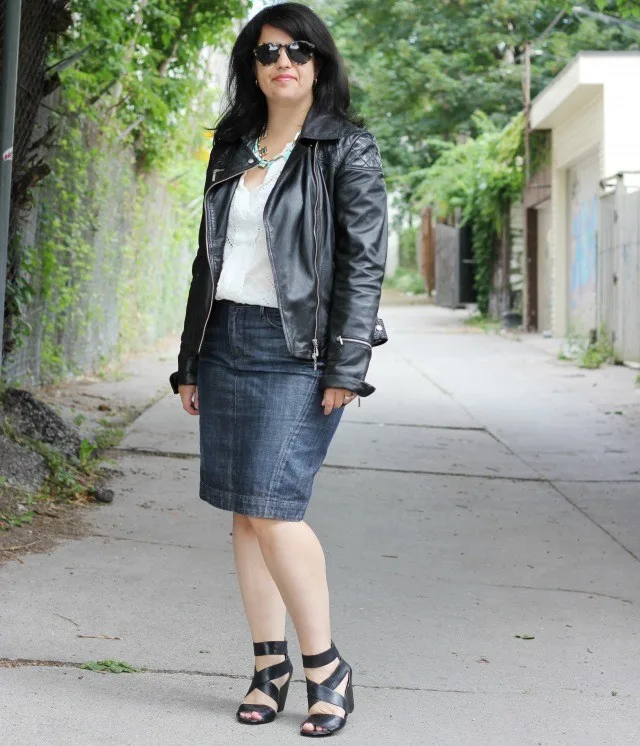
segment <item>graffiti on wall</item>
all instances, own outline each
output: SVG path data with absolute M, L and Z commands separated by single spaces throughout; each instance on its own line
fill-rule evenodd
M 573 263 L 571 270 L 571 293 L 574 297 L 584 290 L 590 290 L 595 287 L 596 277 L 596 238 L 598 227 L 598 198 L 595 196 L 580 203 L 574 213 L 571 228 L 574 248 Z
M 585 291 L 594 292 L 596 283 L 597 227 L 598 205 L 598 198 L 594 194 L 591 198 L 581 201 L 574 207 L 572 221 L 572 233 L 573 251 L 571 273 L 571 301 L 574 309 L 580 297 Z

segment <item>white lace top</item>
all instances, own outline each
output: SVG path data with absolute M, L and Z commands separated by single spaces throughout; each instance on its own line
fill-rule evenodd
M 278 304 L 273 275 L 267 247 L 263 218 L 265 204 L 294 144 L 295 138 L 282 150 L 285 156 L 275 161 L 267 167 L 264 182 L 259 186 L 249 189 L 244 184 L 244 173 L 237 187 L 230 208 L 222 268 L 215 294 L 216 300 L 225 299 L 241 303 L 268 306 L 277 308 Z

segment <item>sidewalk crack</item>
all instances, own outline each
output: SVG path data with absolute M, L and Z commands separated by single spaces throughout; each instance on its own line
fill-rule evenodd
M 487 434 L 514 456 L 524 465 L 539 475 L 537 479 L 521 479 L 517 481 L 539 481 L 545 483 L 562 498 L 589 521 L 603 532 L 611 539 L 624 551 L 640 563 L 640 557 L 630 549 L 610 531 L 593 518 L 573 500 L 559 488 L 555 482 L 567 482 L 567 480 L 553 480 L 542 475 L 536 467 L 528 462 L 488 427 L 484 427 Z M 408 358 L 400 356 L 405 362 L 444 394 L 473 420 L 480 425 L 479 421 L 464 405 L 457 401 L 452 393 L 441 386 L 424 372 L 421 368 L 417 366 Z M 602 483 L 618 483 L 617 480 L 603 480 Z M 636 483 L 640 480 L 623 480 L 623 483 Z M 582 483 L 586 480 L 575 480 L 577 482 Z
M 0 668 L 46 667 L 59 668 L 67 668 L 82 670 L 82 663 L 68 661 L 33 659 L 20 658 L 16 659 L 0 658 Z M 189 669 L 165 669 L 141 667 L 136 673 L 201 676 L 206 677 L 239 680 L 251 680 L 252 676 L 241 674 L 235 674 L 220 672 L 211 672 Z M 354 688 L 387 691 L 400 691 L 433 692 L 464 694 L 473 694 L 478 693 L 470 690 L 448 688 L 392 685 L 390 686 L 370 684 L 354 684 Z M 299 678 L 294 678 L 291 683 L 305 684 L 305 679 Z
M 91 536 L 101 538 L 111 539 L 121 541 L 127 541 L 158 546 L 175 548 L 198 549 L 201 547 L 190 545 L 185 545 L 168 542 L 163 542 L 141 539 L 133 537 L 127 537 L 98 533 L 92 533 Z

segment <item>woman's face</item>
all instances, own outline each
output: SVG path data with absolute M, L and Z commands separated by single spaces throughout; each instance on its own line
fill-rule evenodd
M 296 104 L 306 99 L 313 100 L 313 86 L 315 75 L 315 61 L 313 57 L 305 64 L 295 64 L 291 62 L 284 48 L 281 48 L 278 59 L 274 64 L 265 66 L 255 60 L 255 71 L 258 84 L 268 100 L 274 103 L 287 103 Z M 287 44 L 295 40 L 284 31 L 269 25 L 263 25 L 257 44 L 270 43 Z

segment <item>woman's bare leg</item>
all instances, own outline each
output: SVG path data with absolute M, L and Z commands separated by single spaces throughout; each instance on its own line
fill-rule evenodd
M 253 641 L 258 642 L 274 640 L 284 640 L 286 608 L 279 591 L 264 561 L 257 536 L 247 516 L 234 513 L 232 535 L 237 575 L 243 602 Z M 275 707 L 275 702 L 259 690 L 253 690 L 242 702 L 249 704 L 261 704 Z M 283 661 L 285 656 L 279 655 L 255 657 L 255 664 L 258 670 Z M 261 715 L 257 712 L 240 714 L 242 718 L 261 720 Z M 287 676 L 273 681 L 278 686 L 285 683 Z
M 311 655 L 323 652 L 331 646 L 331 632 L 329 608 L 329 600 L 324 553 L 317 537 L 310 527 L 303 521 L 297 522 L 248 517 L 249 521 L 257 537 L 264 562 L 277 587 L 295 626 L 302 654 Z M 320 682 L 328 677 L 338 665 L 338 658 L 333 662 L 321 668 L 305 669 L 305 675 L 313 681 Z M 319 702 L 310 709 L 310 714 L 319 713 L 345 715 L 343 709 L 323 702 Z M 347 676 L 336 690 L 345 694 Z M 313 730 L 313 724 L 305 725 L 305 730 Z

